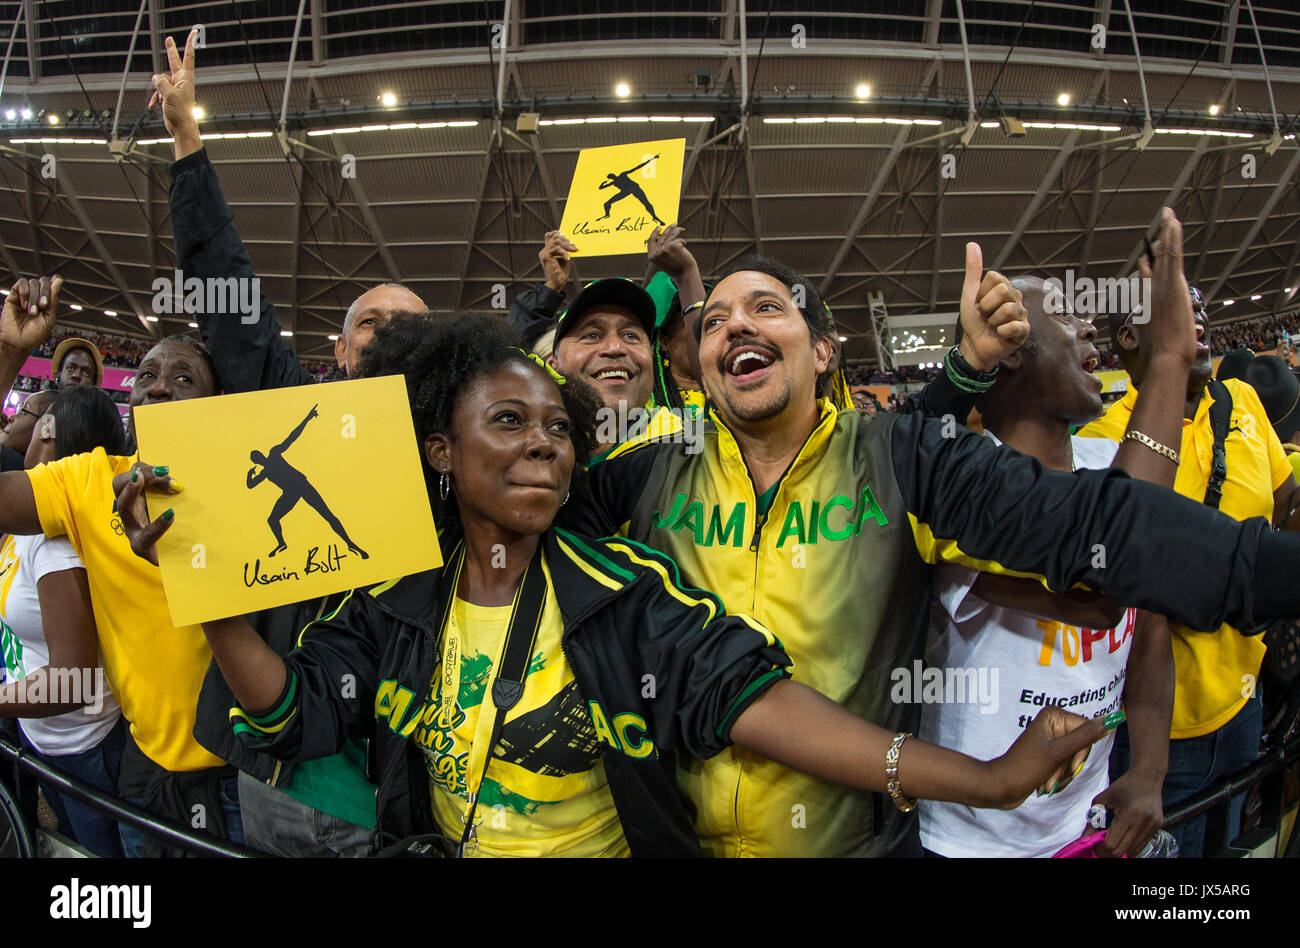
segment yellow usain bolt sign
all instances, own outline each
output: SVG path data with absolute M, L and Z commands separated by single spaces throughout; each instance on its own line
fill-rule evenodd
M 172 621 L 181 626 L 297 602 L 434 568 L 442 563 L 403 378 L 391 376 L 206 398 L 138 407 L 133 411 L 142 460 L 167 467 L 183 488 L 178 494 L 147 495 L 152 518 L 170 504 L 175 520 L 156 546 Z
M 597 256 L 646 252 L 647 240 L 654 228 L 676 222 L 682 184 L 685 138 L 587 149 L 580 151 L 559 230 L 579 248 L 572 256 Z

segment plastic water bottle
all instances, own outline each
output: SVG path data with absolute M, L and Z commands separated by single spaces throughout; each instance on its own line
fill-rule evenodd
M 1138 858 L 1178 858 L 1180 851 L 1176 838 L 1161 828 L 1153 837 L 1139 854 Z

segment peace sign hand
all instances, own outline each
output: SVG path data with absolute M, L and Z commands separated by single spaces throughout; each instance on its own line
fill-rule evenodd
M 162 103 L 164 124 L 173 137 L 179 158 L 182 152 L 188 153 L 201 147 L 197 121 L 194 116 L 195 100 L 195 75 L 194 54 L 195 44 L 198 34 L 197 30 L 192 30 L 187 38 L 183 58 L 178 52 L 174 39 L 166 37 L 165 44 L 171 74 L 155 74 L 152 78 L 154 92 L 147 107 L 152 110 L 157 103 Z

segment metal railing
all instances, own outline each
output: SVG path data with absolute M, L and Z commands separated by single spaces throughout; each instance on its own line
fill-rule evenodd
M 1196 795 L 1165 810 L 1165 829 L 1177 826 L 1202 815 L 1207 815 L 1204 854 L 1208 858 L 1230 855 L 1227 834 L 1229 807 L 1236 796 L 1262 783 L 1261 829 L 1280 834 L 1284 809 L 1285 781 L 1288 766 L 1300 762 L 1300 735 L 1283 745 L 1275 748 L 1256 761 Z M 59 792 L 80 800 L 118 820 L 198 855 L 237 858 L 259 857 L 265 854 L 196 832 L 175 822 L 148 813 L 65 774 L 34 756 L 31 752 L 0 735 L 0 757 L 12 763 L 14 778 L 10 786 L 18 790 L 24 772 L 47 782 Z M 1288 852 L 1300 852 L 1300 827 L 1300 823 L 1293 829 Z
M 1285 744 L 1276 747 L 1242 769 L 1224 778 L 1209 788 L 1166 809 L 1164 828 L 1176 827 L 1202 815 L 1207 815 L 1203 852 L 1206 859 L 1230 855 L 1229 847 L 1233 840 L 1227 839 L 1230 807 L 1235 797 L 1260 784 L 1263 808 L 1260 817 L 1260 829 L 1281 833 L 1287 766 L 1300 761 L 1300 734 Z M 1300 852 L 1300 823 L 1293 827 L 1288 852 Z
M 13 780 L 10 787 L 19 790 L 24 772 L 48 783 L 59 793 L 79 800 L 123 823 L 196 855 L 241 858 L 257 857 L 264 854 L 191 829 L 173 821 L 144 811 L 66 774 L 37 757 L 28 749 L 13 743 L 6 737 L 0 735 L 0 757 L 12 764 Z

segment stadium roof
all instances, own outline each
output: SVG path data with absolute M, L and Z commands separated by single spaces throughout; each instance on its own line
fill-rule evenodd
M 956 310 L 966 239 L 981 242 L 987 263 L 1005 271 L 1118 276 L 1129 272 L 1162 203 L 1173 204 L 1186 226 L 1189 277 L 1212 297 L 1212 319 L 1276 313 L 1295 303 L 1300 284 L 1300 120 L 1300 13 L 1276 1 L 1133 0 L 1139 66 L 1124 2 L 964 2 L 972 97 L 955 0 L 804 0 L 785 2 L 646 0 L 635 5 L 587 0 L 491 0 L 487 3 L 303 0 L 267 0 L 254 3 L 111 0 L 0 3 L 0 23 L 13 24 L 0 102 L 0 261 L 14 273 L 61 272 L 68 281 L 69 323 L 153 337 L 183 329 L 188 317 L 152 314 L 153 280 L 175 266 L 167 207 L 169 146 L 158 116 L 144 112 L 151 72 L 164 68 L 159 38 L 203 24 L 197 83 L 207 146 L 262 284 L 300 356 L 326 358 L 350 301 L 377 281 L 404 281 L 434 308 L 488 308 L 496 285 L 513 294 L 538 277 L 536 249 L 559 218 L 578 151 L 585 147 L 676 137 L 687 140 L 687 171 L 679 219 L 706 276 L 747 251 L 761 251 L 800 269 L 824 290 L 853 359 L 872 356 L 869 294 L 878 293 L 891 316 Z M 580 258 L 579 276 L 644 275 L 643 257 Z M 525 111 L 541 116 L 536 134 L 515 131 Z M 1004 135 L 1003 117 L 1025 123 L 1023 136 Z M 346 155 L 355 157 L 355 178 L 341 174 Z

